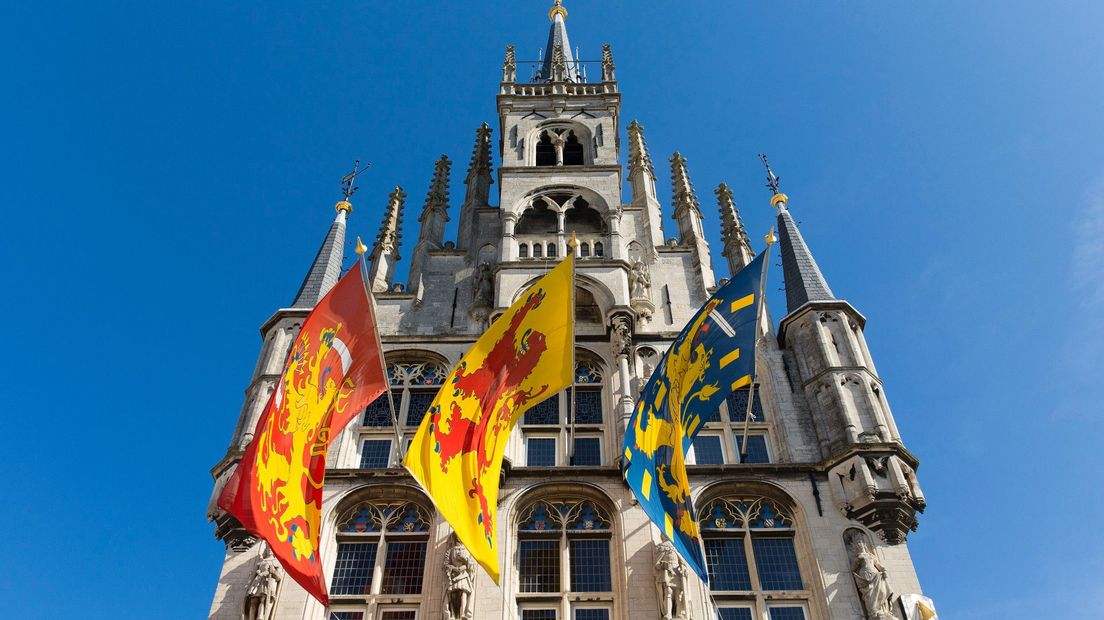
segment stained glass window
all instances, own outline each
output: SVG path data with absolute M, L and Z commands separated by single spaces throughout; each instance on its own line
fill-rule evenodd
M 387 544 L 386 557 L 383 573 L 383 582 L 381 592 L 385 594 L 417 594 L 421 592 L 426 551 L 426 542 L 391 542 Z
M 799 606 L 778 606 L 768 608 L 770 620 L 805 620 L 804 608 Z
M 693 447 L 695 455 L 695 463 L 699 465 L 712 464 L 721 464 L 725 463 L 721 438 L 719 435 L 711 435 L 699 434 L 693 441 Z
M 748 450 L 746 458 L 743 462 L 752 464 L 759 463 L 768 463 L 770 462 L 766 444 L 766 438 L 764 435 L 748 434 Z M 743 446 L 743 435 L 736 435 L 737 449 L 737 453 L 740 454 Z
M 436 392 L 428 392 L 412 391 L 410 395 L 406 418 L 406 425 L 412 427 L 416 427 L 420 425 L 429 407 L 436 396 Z
M 603 422 L 602 399 L 602 394 L 600 390 L 590 389 L 576 389 L 575 400 L 575 420 L 576 424 L 600 424 Z
M 751 590 L 750 574 L 744 548 L 743 540 L 739 538 L 706 538 L 704 542 L 706 558 L 711 589 L 718 591 L 744 591 Z
M 546 540 L 521 540 L 519 546 L 519 579 L 521 592 L 560 592 L 560 562 L 559 541 L 555 539 Z
M 527 456 L 526 465 L 532 467 L 540 466 L 549 467 L 556 465 L 556 439 L 552 438 L 529 438 L 527 441 Z
M 369 427 L 391 427 L 391 415 L 386 393 L 381 395 L 366 408 L 363 418 L 363 425 Z M 396 404 L 401 402 L 401 392 L 393 392 Z
M 333 595 L 364 595 L 370 593 L 372 579 L 375 562 L 377 545 L 374 541 L 370 543 L 342 543 L 338 545 L 337 556 L 330 590 Z
M 362 468 L 387 468 L 390 462 L 391 440 L 367 440 L 363 442 L 360 466 Z
M 525 424 L 548 425 L 557 425 L 560 423 L 559 408 L 559 400 L 558 396 L 552 396 L 534 406 L 525 413 L 523 423 Z
M 574 443 L 574 455 L 573 464 L 577 466 L 597 466 L 601 465 L 601 460 L 600 439 L 596 437 L 576 437 Z
M 727 398 L 727 404 L 729 412 L 729 419 L 733 422 L 744 422 L 746 416 L 749 390 L 747 387 L 742 389 L 734 390 Z M 754 400 L 752 412 L 753 417 L 752 422 L 764 422 L 765 419 L 761 401 L 757 390 Z
M 769 538 L 753 537 L 752 541 L 761 587 L 765 590 L 801 590 L 803 587 L 792 538 Z
M 609 539 L 578 539 L 570 541 L 571 575 L 571 592 L 608 592 L 612 590 L 610 568 Z

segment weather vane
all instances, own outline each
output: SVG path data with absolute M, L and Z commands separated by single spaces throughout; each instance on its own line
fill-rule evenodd
M 360 164 L 359 159 L 354 162 L 353 170 L 344 176 L 341 181 L 341 187 L 344 194 L 344 200 L 347 202 L 360 187 L 354 185 L 356 177 L 363 172 L 358 165 Z M 365 169 L 369 168 L 371 164 L 366 162 Z
M 776 176 L 770 166 L 766 155 L 762 153 L 758 154 L 758 156 L 763 163 L 766 169 L 768 182 L 766 186 L 776 195 L 780 193 L 779 182 L 780 184 L 780 178 Z

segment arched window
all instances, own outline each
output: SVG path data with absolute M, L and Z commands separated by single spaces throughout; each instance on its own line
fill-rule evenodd
M 556 244 L 552 243 L 547 243 L 547 257 L 556 257 L 558 253 L 557 250 Z
M 693 441 L 689 463 L 701 465 L 729 463 L 768 463 L 772 460 L 768 444 L 769 428 L 757 390 L 750 416 L 745 426 L 749 392 L 748 387 L 733 391 L 726 400 L 725 405 L 703 421 L 704 425 Z M 746 460 L 741 461 L 745 427 L 746 425 L 748 446 Z
M 590 244 L 584 242 L 579 245 L 580 257 L 586 258 L 590 256 Z
M 602 311 L 593 294 L 588 290 L 582 287 L 576 286 L 575 293 L 575 317 L 577 322 L 602 322 Z
M 536 166 L 555 166 L 557 163 L 557 158 L 556 149 L 549 133 L 546 131 L 541 133 L 535 147 L 536 161 Z
M 699 510 L 699 519 L 709 575 L 711 591 L 722 620 L 769 618 L 773 620 L 806 620 L 809 592 L 802 577 L 795 545 L 795 533 L 793 515 L 778 502 L 770 498 L 753 496 L 724 496 L 707 501 Z
M 539 243 L 535 243 L 533 246 L 533 258 L 541 258 L 543 254 L 543 246 Z
M 596 241 L 594 244 L 594 256 L 599 257 L 604 257 L 604 247 L 602 241 Z
M 576 135 L 574 131 L 569 131 L 563 149 L 563 165 L 584 165 L 584 146 Z
M 533 467 L 551 467 L 569 464 L 579 466 L 599 466 L 606 463 L 604 446 L 605 432 L 603 375 L 600 363 L 589 355 L 578 355 L 576 367 L 574 391 L 574 435 L 572 436 L 571 421 L 572 389 L 567 390 L 545 400 L 526 412 L 522 420 L 522 430 L 526 440 L 525 465 Z M 572 449 L 566 450 L 570 442 Z
M 612 578 L 610 546 L 613 522 L 604 509 L 591 500 L 574 497 L 539 500 L 520 510 L 517 525 L 518 546 L 517 561 L 517 598 L 520 618 L 524 620 L 565 619 L 610 620 L 612 616 L 614 583 Z
M 556 212 L 552 210 L 544 198 L 533 200 L 532 207 L 523 212 L 515 228 L 515 235 L 549 235 L 556 234 L 558 230 L 558 217 Z
M 525 243 L 521 243 L 519 246 L 519 258 L 528 258 L 529 254 L 529 246 Z
M 442 383 L 448 374 L 448 370 L 442 363 L 434 361 L 404 361 L 388 364 L 388 371 L 392 396 L 399 422 L 404 428 L 403 434 L 409 442 L 433 400 Z M 361 449 L 359 467 L 369 469 L 397 466 L 390 410 L 386 392 L 367 407 L 363 415 L 360 442 Z
M 427 547 L 432 514 L 422 503 L 404 499 L 394 498 L 363 501 L 339 514 L 336 524 L 337 552 L 330 588 L 332 603 L 331 618 L 363 618 L 365 613 L 375 608 L 375 618 L 408 618 L 402 613 L 418 609 L 425 579 Z

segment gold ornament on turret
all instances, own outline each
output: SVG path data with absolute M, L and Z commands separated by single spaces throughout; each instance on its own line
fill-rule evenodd
M 564 20 L 566 20 L 568 16 L 568 12 L 562 5 L 562 0 L 555 0 L 554 5 L 550 10 L 548 14 L 550 21 L 554 21 L 555 15 L 557 14 L 561 15 Z

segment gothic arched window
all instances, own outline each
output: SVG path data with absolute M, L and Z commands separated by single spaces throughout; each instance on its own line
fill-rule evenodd
M 584 154 L 584 146 L 576 135 L 574 131 L 569 131 L 563 149 L 563 165 L 585 165 Z
M 519 258 L 529 258 L 529 246 L 525 243 L 521 243 L 519 246 Z
M 612 616 L 614 586 L 611 565 L 611 548 L 612 522 L 606 510 L 590 499 L 572 497 L 540 500 L 528 505 L 519 512 L 517 523 L 517 599 L 521 620 L 539 620 L 545 618 L 563 618 L 609 620 Z M 584 600 L 572 594 L 588 593 Z
M 535 243 L 533 246 L 533 251 L 532 253 L 534 258 L 541 258 L 543 255 L 543 245 L 539 243 Z
M 543 401 L 527 411 L 522 420 L 522 430 L 526 440 L 525 449 L 525 465 L 549 467 L 567 464 L 582 466 L 598 466 L 604 464 L 604 445 L 605 429 L 603 375 L 602 366 L 598 360 L 585 353 L 577 356 L 574 387 Z M 574 397 L 574 436 L 571 427 L 572 397 Z M 571 451 L 564 449 L 570 443 Z
M 330 614 L 343 614 L 347 618 L 363 617 L 364 612 L 376 608 L 377 618 L 402 618 L 401 611 L 415 609 L 421 598 L 425 578 L 427 549 L 432 513 L 419 502 L 395 498 L 363 501 L 340 513 L 336 523 L 337 552 L 330 588 L 333 609 Z
M 558 252 L 557 253 L 557 248 L 555 243 L 547 243 L 547 257 L 553 258 L 557 256 Z
M 404 428 L 403 433 L 408 445 L 449 371 L 443 363 L 435 361 L 403 361 L 390 363 L 388 369 L 392 397 L 399 422 Z M 360 441 L 361 450 L 359 464 L 360 468 L 385 468 L 398 465 L 395 454 L 390 405 L 385 392 L 369 405 L 363 414 Z
M 711 500 L 700 506 L 698 515 L 709 575 L 711 593 L 718 606 L 721 620 L 760 618 L 806 620 L 809 592 L 803 580 L 795 546 L 794 517 L 785 507 L 771 498 L 755 496 L 723 496 Z
M 535 147 L 535 162 L 536 166 L 555 166 L 557 163 L 557 158 L 556 149 L 548 132 L 541 133 Z

